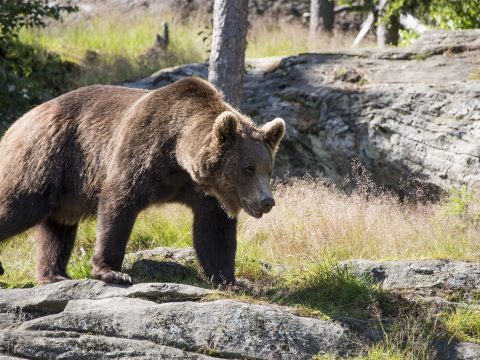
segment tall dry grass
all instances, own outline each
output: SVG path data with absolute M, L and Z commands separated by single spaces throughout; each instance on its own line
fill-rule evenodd
M 271 213 L 258 220 L 241 215 L 239 235 L 244 252 L 253 251 L 269 261 L 287 264 L 294 264 L 317 261 L 326 256 L 341 260 L 351 258 L 380 259 L 416 258 L 450 258 L 470 260 L 480 260 L 480 225 L 478 221 L 478 205 L 474 196 L 460 197 L 460 192 L 439 203 L 403 203 L 395 196 L 390 193 L 382 191 L 372 194 L 368 194 L 360 188 L 348 195 L 322 180 L 314 179 L 299 179 L 290 184 L 281 184 L 276 187 L 275 192 L 276 205 Z
M 304 269 L 327 260 L 334 261 L 352 258 L 376 259 L 443 258 L 480 261 L 480 207 L 478 198 L 464 189 L 452 193 L 450 197 L 438 203 L 403 203 L 395 196 L 387 192 L 379 191 L 370 194 L 360 188 L 349 195 L 321 179 L 303 178 L 284 184 L 277 184 L 274 191 L 276 206 L 259 220 L 242 213 L 239 219 L 238 233 L 239 245 L 237 256 L 238 272 L 240 276 L 260 271 L 259 264 L 265 263 L 286 265 L 294 271 Z M 160 246 L 184 247 L 192 245 L 192 213 L 186 207 L 169 205 L 147 210 L 137 219 L 127 250 L 133 251 Z M 19 235 L 0 245 L 1 258 L 7 271 L 2 280 L 12 284 L 29 283 L 33 280 L 34 251 L 35 243 L 31 234 L 27 233 Z M 88 276 L 89 262 L 95 240 L 95 221 L 91 219 L 81 223 L 70 269 L 80 269 L 78 277 Z
M 250 21 L 250 26 L 248 30 L 246 56 L 250 58 L 266 57 L 271 56 L 284 56 L 293 55 L 310 52 L 323 52 L 349 48 L 353 42 L 355 34 L 337 31 L 330 34 L 320 33 L 314 38 L 309 38 L 309 32 L 307 27 L 299 23 L 290 23 L 285 21 L 277 22 L 268 22 L 261 18 L 257 18 Z M 369 46 L 374 45 L 366 40 L 361 46 Z

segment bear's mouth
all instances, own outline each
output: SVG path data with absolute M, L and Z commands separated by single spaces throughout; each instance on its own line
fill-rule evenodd
M 249 205 L 247 201 L 243 200 L 242 201 L 242 206 L 245 211 L 251 216 L 257 218 L 261 218 L 263 215 L 263 213 L 258 211 L 254 211 Z

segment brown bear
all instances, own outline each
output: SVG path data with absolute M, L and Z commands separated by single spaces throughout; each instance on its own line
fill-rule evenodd
M 70 92 L 36 107 L 14 123 L 0 142 L 0 241 L 34 226 L 37 245 L 37 282 L 46 283 L 67 279 L 66 266 L 73 246 L 79 220 L 87 216 L 97 214 L 97 237 L 92 264 L 92 277 L 111 283 L 128 284 L 132 282 L 128 275 L 120 272 L 129 235 L 139 212 L 151 204 L 177 202 L 189 206 L 194 214 L 193 237 L 198 259 L 206 275 L 214 283 L 233 283 L 236 245 L 236 218 L 242 207 L 249 215 L 259 218 L 274 206 L 270 184 L 274 156 L 285 131 L 284 120 L 277 118 L 259 128 L 250 119 L 227 104 L 218 90 L 204 80 L 192 77 L 152 91 L 114 86 L 90 86 Z

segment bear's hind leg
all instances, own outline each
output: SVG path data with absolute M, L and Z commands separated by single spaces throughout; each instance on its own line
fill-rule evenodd
M 35 236 L 37 243 L 37 260 L 36 279 L 39 284 L 51 283 L 63 280 L 69 279 L 66 273 L 66 268 L 74 243 L 78 225 L 66 225 L 60 224 L 51 219 L 47 218 L 35 227 Z
M 33 194 L 15 194 L 14 191 L 5 191 L 3 188 L 0 192 L 0 242 L 6 239 L 16 235 L 32 227 L 48 215 L 51 207 L 47 195 Z M 0 275 L 2 275 L 4 270 L 0 262 Z

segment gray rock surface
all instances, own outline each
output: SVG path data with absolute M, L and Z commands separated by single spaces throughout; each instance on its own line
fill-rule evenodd
M 365 275 L 370 277 L 375 282 L 381 284 L 383 288 L 390 290 L 392 289 L 433 290 L 454 291 L 469 292 L 480 291 L 480 264 L 460 261 L 444 260 L 409 260 L 387 261 L 382 262 L 365 260 L 350 260 L 342 263 L 343 266 L 347 266 L 353 273 L 359 276 Z
M 187 285 L 171 283 L 142 283 L 127 287 L 113 285 L 109 285 L 100 281 L 92 280 L 69 280 L 35 288 L 17 289 L 0 289 L 0 312 L 3 312 L 14 309 L 20 309 L 24 311 L 37 311 L 45 313 L 55 313 L 63 310 L 68 302 L 72 300 L 85 299 L 97 300 L 115 297 L 146 298 L 153 300 L 173 301 L 199 299 L 211 293 L 212 291 L 205 289 Z
M 195 279 L 200 277 L 196 270 L 195 263 L 196 255 L 193 248 L 179 248 L 159 247 L 153 249 L 140 251 L 135 253 L 127 254 L 123 266 L 123 271 L 128 272 L 133 278 L 135 282 L 170 281 L 179 281 L 187 279 Z
M 480 344 L 471 343 L 467 342 L 458 342 L 453 341 L 449 342 L 442 342 L 438 344 L 437 349 L 437 360 L 476 360 L 480 359 Z
M 418 303 L 434 306 L 440 310 L 445 309 L 465 308 L 471 310 L 480 311 L 480 264 L 460 261 L 442 260 L 409 260 L 387 261 L 349 260 L 339 265 L 346 267 L 357 276 L 367 277 L 384 289 L 401 293 L 406 298 L 413 299 Z
M 432 193 L 465 184 L 474 189 L 480 186 L 480 73 L 480 30 L 427 32 L 414 46 L 399 49 L 346 51 L 320 54 L 304 54 L 288 57 L 251 60 L 247 63 L 242 110 L 260 124 L 279 115 L 287 121 L 287 137 L 280 148 L 276 169 L 276 175 L 300 175 L 306 172 L 321 173 L 336 181 L 341 181 L 351 170 L 352 158 L 358 158 L 372 174 L 376 182 L 405 192 L 414 191 L 420 181 Z M 207 64 L 193 64 L 160 71 L 145 79 L 129 84 L 134 87 L 156 88 L 190 75 L 206 77 Z
M 107 285 L 97 281 L 67 281 L 31 289 L 1 290 L 0 295 L 1 303 L 0 314 L 18 314 L 16 321 L 0 330 L 0 353 L 4 355 L 31 358 L 67 358 L 84 359 L 96 357 L 109 358 L 166 358 L 207 359 L 209 354 L 224 358 L 288 359 L 307 359 L 319 352 L 345 355 L 354 351 L 357 345 L 346 328 L 335 322 L 296 316 L 286 309 L 278 307 L 252 304 L 229 300 L 219 300 L 196 302 L 188 300 L 205 298 L 212 291 L 190 286 L 175 284 L 140 284 L 129 287 Z
M 204 359 L 217 358 L 240 359 L 309 359 L 313 355 L 320 353 L 348 356 L 357 354 L 372 341 L 378 341 L 381 337 L 369 337 L 371 330 L 353 325 L 356 319 L 335 321 L 298 316 L 295 309 L 273 305 L 262 305 L 226 299 L 214 300 L 219 297 L 216 291 L 193 286 L 171 283 L 142 283 L 127 287 L 106 284 L 95 280 L 71 280 L 34 288 L 0 290 L 0 356 L 7 358 L 29 358 L 90 359 L 94 358 L 177 359 Z M 358 276 L 367 276 L 389 291 L 398 291 L 407 298 L 412 294 L 422 301 L 451 308 L 460 306 L 480 310 L 478 295 L 480 288 L 480 264 L 455 261 L 429 260 L 387 261 L 381 262 L 354 260 L 342 263 Z M 480 345 L 466 342 L 438 341 L 438 359 L 480 359 Z M 138 261 L 144 256 L 159 256 L 181 262 L 193 259 L 192 249 L 159 248 L 129 255 Z

